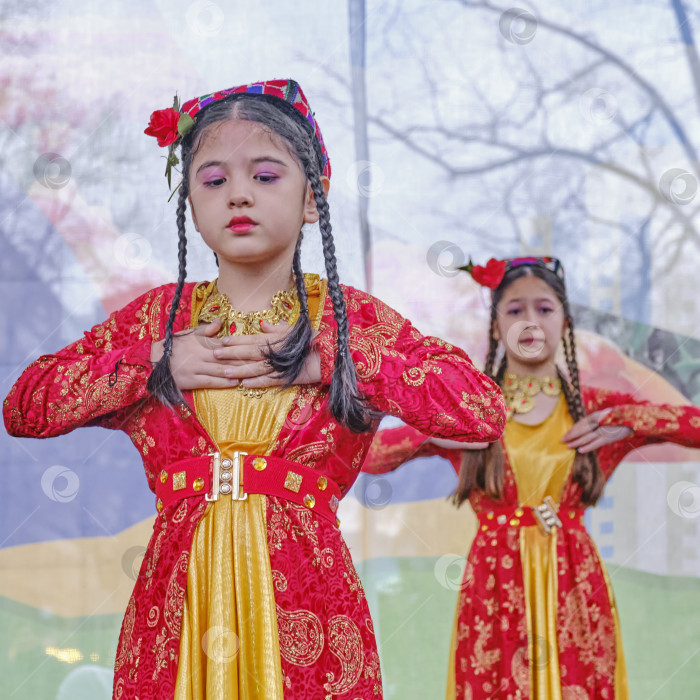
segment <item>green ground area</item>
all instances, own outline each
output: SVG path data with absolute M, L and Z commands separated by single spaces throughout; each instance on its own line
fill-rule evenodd
M 436 558 L 387 559 L 364 561 L 359 567 L 375 622 L 383 669 L 385 696 L 388 700 L 438 700 L 443 697 L 449 644 L 457 593 L 440 583 L 446 576 L 435 576 Z M 621 618 L 632 700 L 697 700 L 700 696 L 700 581 L 695 579 L 660 577 L 614 566 L 610 570 Z M 95 616 L 83 618 L 61 618 L 0 597 L 0 671 L 4 698 L 11 700 L 54 700 L 64 679 L 86 663 L 111 669 L 122 615 Z M 90 700 L 103 700 L 93 695 Z

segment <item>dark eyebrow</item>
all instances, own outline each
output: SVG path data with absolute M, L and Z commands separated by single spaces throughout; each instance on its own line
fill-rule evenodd
M 554 300 L 548 297 L 542 297 L 534 299 L 535 302 L 545 302 L 556 303 Z M 520 298 L 515 298 L 507 301 L 506 303 L 511 303 L 516 302 L 520 303 L 524 301 L 524 299 Z
M 223 163 L 220 161 L 208 161 L 199 166 L 195 174 L 198 174 L 203 170 L 210 167 L 217 166 L 223 166 Z
M 277 158 L 270 156 L 264 156 L 253 159 L 251 162 L 257 164 L 264 162 L 270 162 L 278 164 L 286 168 L 288 167 L 288 164 L 282 161 Z
M 261 156 L 251 160 L 251 163 L 256 164 L 267 162 L 275 163 L 283 167 L 288 168 L 288 164 L 272 156 Z M 218 166 L 225 167 L 225 163 L 221 161 L 216 161 L 212 160 L 204 163 L 197 169 L 196 174 L 209 167 Z

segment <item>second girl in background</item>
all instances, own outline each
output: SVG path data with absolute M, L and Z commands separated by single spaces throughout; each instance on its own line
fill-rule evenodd
M 623 700 L 629 697 L 619 625 L 612 588 L 596 548 L 584 526 L 584 510 L 597 502 L 614 470 L 628 452 L 647 443 L 669 441 L 692 447 L 700 447 L 700 409 L 692 406 L 658 406 L 635 401 L 631 396 L 580 386 L 572 317 L 565 289 L 563 267 L 556 258 L 526 258 L 489 261 L 486 267 L 467 266 L 475 280 L 492 289 L 488 352 L 484 372 L 502 386 L 509 414 L 503 438 L 498 442 L 466 445 L 424 436 L 409 426 L 378 432 L 362 470 L 373 473 L 387 472 L 416 457 L 439 453 L 450 460 L 460 475 L 454 503 L 468 501 L 478 517 L 478 530 L 469 553 L 459 596 L 448 670 L 448 700 L 594 700 Z M 566 373 L 557 366 L 554 358 L 561 345 L 566 363 Z

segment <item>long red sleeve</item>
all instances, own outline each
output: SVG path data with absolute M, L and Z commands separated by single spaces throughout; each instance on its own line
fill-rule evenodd
M 634 432 L 618 446 L 627 452 L 648 444 L 670 442 L 693 448 L 700 448 L 700 408 L 692 405 L 653 404 L 647 401 L 639 401 L 629 394 L 625 394 L 599 389 L 587 388 L 583 391 L 588 413 L 610 408 L 610 412 L 601 420 L 600 426 L 627 426 Z
M 393 471 L 408 461 L 422 457 L 439 456 L 449 460 L 458 473 L 464 451 L 456 449 L 449 449 L 437 446 L 426 436 L 410 426 L 402 426 L 397 428 L 381 429 L 375 435 L 362 467 L 364 473 L 379 474 Z
M 468 356 L 460 349 L 437 338 L 421 335 L 409 322 L 392 309 L 373 297 L 352 288 L 344 288 L 350 323 L 349 349 L 357 370 L 359 389 L 373 407 L 384 413 L 396 416 L 429 437 L 435 436 L 465 441 L 494 441 L 501 436 L 505 423 L 505 408 L 500 390 L 495 383 L 475 368 Z M 336 326 L 326 325 L 315 341 L 320 352 L 322 381 L 330 384 L 337 348 Z
M 84 337 L 54 354 L 44 355 L 28 366 L 11 389 L 3 404 L 3 415 L 7 431 L 13 436 L 44 438 L 63 434 L 86 424 L 107 424 L 106 416 L 147 396 L 146 382 L 151 371 L 150 355 L 152 342 L 150 309 L 157 290 L 152 290 L 111 315 L 108 320 L 84 333 Z

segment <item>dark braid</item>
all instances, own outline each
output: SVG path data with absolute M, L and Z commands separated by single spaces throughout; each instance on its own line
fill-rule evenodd
M 301 372 L 309 352 L 312 336 L 312 330 L 308 307 L 308 297 L 301 265 L 301 246 L 304 233 L 300 232 L 296 245 L 293 261 L 293 268 L 300 307 L 300 315 L 293 328 L 278 348 L 268 347 L 266 357 L 273 368 L 289 387 Z
M 498 342 L 495 336 L 494 332 L 496 321 L 496 307 L 492 305 L 489 329 L 489 347 L 484 367 L 484 372 L 488 377 L 493 377 L 493 373 L 498 346 Z
M 576 350 L 573 319 L 566 303 L 565 310 L 567 325 L 566 333 L 562 341 L 571 385 L 567 382 L 559 369 L 558 371 L 570 413 L 575 423 L 585 417 L 586 413 L 582 399 L 578 366 L 576 356 Z M 572 480 L 581 487 L 581 501 L 588 505 L 594 505 L 602 494 L 605 484 L 605 479 L 595 452 L 581 453 L 577 451 L 572 469 Z
M 178 230 L 178 257 L 179 267 L 178 280 L 171 306 L 166 328 L 163 355 L 153 368 L 152 372 L 148 380 L 147 387 L 150 393 L 166 405 L 173 407 L 179 404 L 185 404 L 184 399 L 172 376 L 171 367 L 171 360 L 173 345 L 173 328 L 175 316 L 180 302 L 186 277 L 186 256 L 187 242 L 185 228 L 185 218 L 186 204 L 188 191 L 184 181 L 179 190 L 176 218 Z
M 338 327 L 337 338 L 338 349 L 329 393 L 330 409 L 335 418 L 355 432 L 365 432 L 378 415 L 368 407 L 358 392 L 356 370 L 349 351 L 349 325 L 345 302 L 337 271 L 337 266 L 328 205 L 318 172 L 308 173 L 319 216 L 319 225 L 321 233 L 328 284 L 328 292 L 333 305 L 334 316 Z
M 567 308 L 566 313 L 567 328 L 564 336 L 562 340 L 567 367 L 573 391 L 572 393 L 573 405 L 570 406 L 570 410 L 575 421 L 579 420 L 585 416 L 585 411 L 582 400 L 578 367 L 575 352 L 575 345 L 573 325 L 573 320 Z

